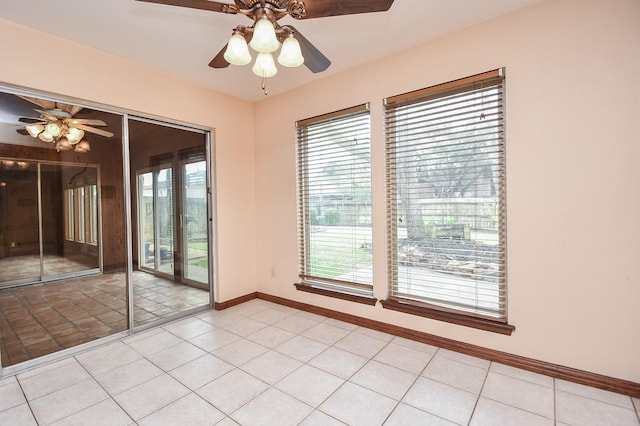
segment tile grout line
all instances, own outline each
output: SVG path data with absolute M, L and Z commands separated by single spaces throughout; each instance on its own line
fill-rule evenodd
M 28 399 L 20 381 L 17 376 L 14 376 L 17 383 L 21 391 L 24 398 L 26 404 L 36 424 L 40 424 L 38 422 L 35 414 Z
M 471 414 L 467 423 L 467 425 L 470 425 L 473 418 L 476 413 L 477 408 L 481 397 L 482 397 L 482 393 L 487 382 L 489 374 L 491 370 L 491 366 L 493 365 L 493 362 L 490 362 L 486 370 L 483 381 L 482 385 L 477 395 Z

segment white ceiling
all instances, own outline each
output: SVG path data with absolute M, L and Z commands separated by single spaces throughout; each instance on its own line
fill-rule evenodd
M 263 99 L 260 79 L 253 74 L 250 66 L 230 66 L 225 69 L 213 69 L 207 65 L 228 40 L 232 29 L 239 24 L 250 25 L 251 21 L 247 17 L 127 0 L 1 0 L 0 18 L 52 34 L 122 57 L 138 62 L 178 77 L 248 101 L 257 101 Z M 280 20 L 280 24 L 291 23 L 332 61 L 331 67 L 323 73 L 313 74 L 304 66 L 293 69 L 279 69 L 279 73 L 268 81 L 269 94 L 274 95 L 407 48 L 445 34 L 540 1 L 536 0 L 396 0 L 388 12 L 333 17 L 296 21 L 288 16 Z M 219 0 L 229 3 L 233 0 Z

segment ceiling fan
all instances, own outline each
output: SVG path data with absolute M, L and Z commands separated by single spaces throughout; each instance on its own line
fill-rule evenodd
M 76 118 L 75 115 L 83 109 L 79 106 L 24 96 L 20 97 L 36 105 L 40 109 L 33 109 L 41 116 L 37 118 L 23 117 L 19 119 L 20 122 L 27 123 L 23 129 L 18 129 L 17 132 L 24 135 L 29 135 L 44 142 L 55 144 L 55 148 L 60 151 L 73 149 L 77 152 L 90 152 L 90 144 L 84 138 L 86 132 L 109 138 L 113 136 L 112 132 L 92 127 L 108 125 L 104 121 L 97 119 L 88 119 Z
M 387 11 L 395 0 L 234 0 L 234 4 L 229 4 L 206 0 L 136 0 L 144 2 L 163 4 L 230 14 L 243 14 L 254 22 L 251 26 L 237 25 L 229 41 L 211 61 L 208 65 L 213 68 L 227 68 L 229 64 L 246 65 L 252 60 L 247 48 L 247 42 L 258 54 L 253 69 L 254 73 L 263 78 L 263 91 L 265 87 L 265 79 L 276 74 L 277 70 L 271 54 L 282 44 L 282 48 L 278 61 L 282 66 L 293 67 L 304 64 L 311 72 L 318 73 L 327 69 L 331 64 L 330 60 L 323 54 L 292 25 L 281 25 L 277 22 L 287 15 L 297 20 Z

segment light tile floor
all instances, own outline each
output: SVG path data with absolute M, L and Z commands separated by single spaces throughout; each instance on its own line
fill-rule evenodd
M 640 400 L 513 368 L 259 300 L 253 300 L 223 311 L 208 311 L 45 366 L 0 379 L 0 425 L 224 425 L 425 425 L 578 425 L 640 425 Z

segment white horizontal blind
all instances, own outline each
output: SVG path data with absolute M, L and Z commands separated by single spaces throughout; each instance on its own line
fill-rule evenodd
M 506 321 L 505 200 L 504 81 L 502 69 L 392 98 L 385 99 L 388 242 L 390 298 L 456 312 Z
M 370 168 L 370 117 L 368 105 L 361 105 L 349 109 L 297 122 L 298 220 L 300 277 L 303 282 L 317 287 L 354 295 L 372 297 L 371 175 Z

